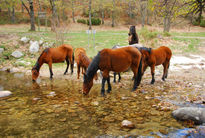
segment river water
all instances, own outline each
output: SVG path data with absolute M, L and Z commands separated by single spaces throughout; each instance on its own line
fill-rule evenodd
M 158 136 L 159 133 L 165 135 L 172 131 L 179 129 L 184 128 L 179 122 L 172 118 L 170 110 L 162 110 L 156 106 L 160 103 L 160 99 L 154 98 L 147 98 L 155 96 L 155 90 L 153 89 L 148 92 L 145 90 L 139 93 L 130 92 L 133 82 L 130 80 L 124 80 L 124 83 L 118 84 L 112 84 L 113 88 L 112 92 L 104 97 L 100 97 L 100 84 L 94 84 L 94 85 L 88 97 L 81 94 L 82 85 L 82 81 L 61 79 L 54 78 L 52 81 L 47 78 L 43 78 L 37 83 L 33 83 L 31 80 L 31 76 L 26 76 L 22 73 L 12 73 L 0 72 L 0 86 L 1 90 L 8 90 L 12 92 L 12 95 L 0 99 L 0 137 L 12 136 L 23 137 L 87 137 L 110 136 L 126 136 L 130 135 L 135 136 Z M 122 127 L 120 123 L 124 120 L 130 120 L 135 126 L 134 130 Z M 158 95 L 163 95 L 163 92 L 158 91 Z

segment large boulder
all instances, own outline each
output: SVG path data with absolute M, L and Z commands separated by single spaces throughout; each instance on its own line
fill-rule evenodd
M 29 52 L 32 54 L 33 54 L 39 51 L 39 45 L 38 41 L 33 41 L 35 42 L 32 42 L 29 48 Z
M 17 50 L 16 50 L 10 55 L 16 58 L 19 58 L 23 56 L 22 52 L 21 52 Z
M 173 117 L 179 120 L 185 121 L 187 120 L 191 120 L 195 122 L 195 124 L 200 124 L 205 123 L 205 108 L 193 107 L 182 107 L 184 108 L 180 108 L 172 112 Z

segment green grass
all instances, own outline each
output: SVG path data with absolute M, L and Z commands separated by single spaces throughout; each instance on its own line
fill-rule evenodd
M 93 35 L 89 35 L 84 31 L 75 31 L 69 32 L 64 34 L 64 43 L 72 45 L 75 48 L 82 47 L 86 48 L 87 54 L 90 57 L 94 57 L 97 53 L 99 51 L 103 49 L 104 48 L 112 48 L 113 46 L 118 44 L 123 46 L 124 45 L 128 45 L 128 31 L 98 31 L 98 29 L 95 35 L 95 48 L 94 46 Z M 205 36 L 205 32 L 183 33 L 173 32 L 169 33 L 165 33 L 154 31 L 150 31 L 147 29 L 142 30 L 138 30 L 138 34 L 140 39 L 140 43 L 145 44 L 145 46 L 151 47 L 154 46 L 158 47 L 161 40 L 162 41 L 166 41 L 169 39 L 176 40 L 174 41 L 182 43 L 181 42 L 186 44 L 185 46 L 181 46 L 176 43 L 176 44 L 171 43 L 170 48 L 175 51 L 179 50 L 183 53 L 190 52 L 188 53 L 194 52 L 198 52 L 197 47 L 202 39 L 198 39 L 193 37 L 203 37 Z M 7 34 L 11 34 L 15 35 L 19 37 L 19 39 L 24 36 L 29 37 L 31 40 L 36 41 L 43 39 L 44 42 L 55 43 L 55 46 L 58 46 L 60 44 L 60 40 L 56 40 L 56 33 L 48 31 L 42 31 L 30 32 L 28 31 L 29 27 L 27 26 L 25 27 L 19 26 L 19 28 L 5 28 L 5 30 L 0 32 L 1 35 Z M 7 41 L 1 42 L 0 40 L 0 47 L 4 48 L 5 50 L 2 57 L 0 58 L 0 62 L 8 62 L 8 60 L 3 58 L 8 56 L 10 61 L 11 60 L 15 62 L 16 59 L 11 57 L 10 55 L 15 49 L 19 49 L 21 46 L 21 44 L 11 45 L 12 39 L 8 39 L 8 43 Z M 40 54 L 40 52 L 33 55 L 29 54 L 28 50 L 24 56 L 24 60 L 27 61 L 31 62 L 31 66 L 35 65 L 36 60 Z M 160 39 L 156 36 L 159 34 L 163 37 L 168 37 L 168 39 Z M 60 66 L 66 63 L 61 63 L 55 65 Z M 24 46 L 29 48 L 29 44 Z M 89 47 L 88 44 L 88 36 L 89 38 Z

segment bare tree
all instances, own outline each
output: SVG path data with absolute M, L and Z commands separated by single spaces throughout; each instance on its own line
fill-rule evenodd
M 93 1 L 89 0 L 89 30 L 92 30 L 92 26 L 91 17 L 91 6 L 92 2 Z
M 142 28 L 143 28 L 145 24 L 145 20 L 147 9 L 147 0 L 140 0 L 140 8 L 141 16 L 141 20 Z
M 27 11 L 30 17 L 30 19 L 31 29 L 29 30 L 34 31 L 35 31 L 35 24 L 34 11 L 33 4 L 33 0 L 27 0 L 29 4 L 29 8 L 26 6 L 23 0 L 21 0 L 21 1 L 23 5 Z
M 116 6 L 115 8 L 116 4 L 115 6 L 115 0 L 113 0 L 112 3 L 113 3 L 112 14 L 112 27 L 115 27 L 115 12 Z
M 74 18 L 75 14 L 74 5 L 74 0 L 72 0 L 72 15 L 73 23 L 75 23 L 75 16 Z
M 51 6 L 52 12 L 52 21 L 51 30 L 54 31 L 55 31 L 56 27 L 57 27 L 59 26 L 59 22 L 56 8 L 55 0 L 49 0 Z

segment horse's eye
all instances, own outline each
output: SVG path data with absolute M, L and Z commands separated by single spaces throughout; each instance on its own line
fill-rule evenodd
M 129 36 L 132 34 L 128 33 Z

